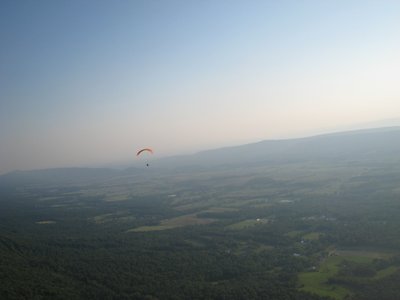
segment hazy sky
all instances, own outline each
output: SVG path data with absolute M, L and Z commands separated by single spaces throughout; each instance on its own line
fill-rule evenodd
M 298 136 L 366 122 L 400 117 L 400 1 L 350 1 L 300 1 L 235 1 L 231 0 L 133 1 L 44 0 L 26 1 L 2 0 L 0 6 L 0 174 L 11 170 L 97 164 L 134 160 L 136 150 L 141 147 L 153 147 L 158 156 L 187 153 L 204 149 L 274 138 Z

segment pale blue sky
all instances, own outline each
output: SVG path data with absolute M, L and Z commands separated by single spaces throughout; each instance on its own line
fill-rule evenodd
M 0 174 L 11 170 L 95 164 L 134 160 L 136 148 L 152 146 L 159 156 L 187 153 L 210 148 L 274 138 L 298 136 L 349 127 L 355 124 L 400 117 L 400 1 L 217 1 L 70 1 L 6 1 L 0 2 Z

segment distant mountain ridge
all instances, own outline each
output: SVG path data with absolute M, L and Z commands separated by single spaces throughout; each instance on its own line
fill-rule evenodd
M 157 171 L 186 168 L 211 168 L 217 166 L 239 166 L 244 168 L 261 165 L 306 162 L 310 161 L 336 163 L 354 162 L 367 163 L 384 162 L 388 164 L 400 163 L 400 126 L 395 127 L 377 128 L 326 134 L 302 138 L 278 140 L 267 140 L 249 144 L 204 151 L 191 155 L 163 158 L 152 162 L 148 174 Z M 126 169 L 121 171 L 107 168 L 57 168 L 52 169 L 25 171 L 16 171 L 0 176 L 0 186 L 11 186 L 23 184 L 70 182 L 75 183 L 82 181 L 93 181 L 104 180 L 116 176 L 137 174 L 143 170 L 135 168 Z
M 353 160 L 357 160 L 378 159 L 383 158 L 388 159 L 390 155 L 393 159 L 400 158 L 400 125 L 399 127 L 377 128 L 326 134 L 308 137 L 292 139 L 274 140 L 267 140 L 255 143 L 238 146 L 217 149 L 204 151 L 190 156 L 165 158 L 159 161 L 180 164 L 209 164 L 262 163 L 284 163 L 300 161 L 319 160 L 326 160 L 330 161 L 338 159 Z

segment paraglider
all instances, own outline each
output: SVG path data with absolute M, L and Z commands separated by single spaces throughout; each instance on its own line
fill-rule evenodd
M 153 154 L 153 150 L 150 148 L 144 148 L 140 150 L 139 150 L 136 155 L 137 157 L 141 155 L 142 153 L 147 152 L 151 154 Z M 146 166 L 149 167 L 149 163 L 147 162 L 146 161 Z

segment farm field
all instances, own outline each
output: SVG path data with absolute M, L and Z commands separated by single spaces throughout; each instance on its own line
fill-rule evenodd
M 143 226 L 129 230 L 127 231 L 134 232 L 139 232 L 154 231 L 172 229 L 174 228 L 195 225 L 202 225 L 209 224 L 215 221 L 216 220 L 211 219 L 207 219 L 199 218 L 194 214 L 190 215 L 185 215 L 170 219 L 160 221 L 160 225 L 150 226 Z
M 374 260 L 388 260 L 394 253 L 383 251 L 382 252 L 376 251 L 357 249 L 359 250 L 331 250 L 328 255 L 329 256 L 322 261 L 316 269 L 311 272 L 304 272 L 299 274 L 299 284 L 302 290 L 322 296 L 327 296 L 336 299 L 343 299 L 347 296 L 351 295 L 351 289 L 345 288 L 350 284 L 346 284 L 345 279 L 340 284 L 336 283 L 332 283 L 336 277 L 340 274 L 342 268 L 347 268 L 348 263 L 354 263 L 366 267 L 373 265 Z M 393 274 L 398 271 L 398 267 L 392 266 L 381 269 L 372 275 L 366 276 L 362 275 L 358 280 L 364 281 L 364 285 L 372 281 L 384 278 Z M 350 280 L 355 278 L 348 278 L 349 282 Z

